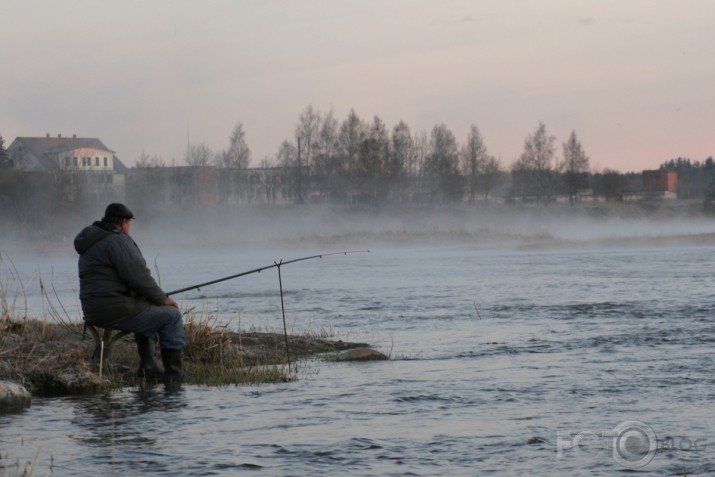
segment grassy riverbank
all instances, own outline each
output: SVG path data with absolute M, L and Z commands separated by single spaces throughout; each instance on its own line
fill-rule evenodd
M 4 316 L 0 321 L 0 380 L 9 380 L 22 384 L 34 395 L 59 395 L 91 393 L 128 386 L 141 385 L 144 381 L 136 377 L 138 357 L 132 334 L 120 339 L 114 344 L 109 362 L 109 371 L 100 373 L 97 364 L 91 361 L 94 342 L 89 332 L 84 333 L 82 323 L 61 323 L 29 319 L 17 320 Z M 292 365 L 289 372 L 285 337 L 282 333 L 230 331 L 227 327 L 218 325 L 212 318 L 197 317 L 189 312 L 184 316 L 188 342 L 183 356 L 188 384 L 211 385 L 275 382 L 294 379 L 297 369 L 306 358 L 324 353 L 331 354 L 350 349 L 367 347 L 367 344 L 346 342 L 318 334 L 288 335 L 288 354 Z

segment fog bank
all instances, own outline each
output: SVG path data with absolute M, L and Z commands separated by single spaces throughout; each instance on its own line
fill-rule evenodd
M 366 208 L 305 205 L 301 206 L 174 208 L 147 210 L 132 208 L 136 217 L 130 233 L 142 247 L 163 248 L 261 246 L 280 247 L 352 247 L 367 248 L 382 245 L 465 243 L 478 247 L 512 247 L 582 245 L 627 245 L 654 244 L 672 241 L 715 244 L 715 217 L 705 214 L 699 204 L 678 202 L 666 207 L 646 207 L 636 204 L 594 205 L 571 207 L 566 205 L 538 206 L 497 205 L 472 207 Z M 100 218 L 104 209 L 99 207 L 93 216 L 44 224 L 50 231 L 22 237 L 4 238 L 2 249 L 18 247 L 71 248 L 74 235 L 83 227 Z

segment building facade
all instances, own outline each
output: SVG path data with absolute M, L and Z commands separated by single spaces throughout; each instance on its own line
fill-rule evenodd
M 115 153 L 96 138 L 64 137 L 59 133 L 55 138 L 48 134 L 44 137 L 17 137 L 7 149 L 9 168 L 31 173 L 44 173 L 52 175 L 65 191 L 66 196 L 71 200 L 83 197 L 99 201 L 120 200 L 124 199 L 124 181 L 127 168 L 117 157 Z
M 678 175 L 676 171 L 668 170 L 645 170 L 642 172 L 643 190 L 645 194 L 653 196 L 660 196 L 664 198 L 673 198 L 677 197 L 677 193 Z

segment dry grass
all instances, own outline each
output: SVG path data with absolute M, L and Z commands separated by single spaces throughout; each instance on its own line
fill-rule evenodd
M 277 350 L 270 344 L 274 341 L 272 334 L 265 334 L 260 350 L 250 349 L 243 344 L 243 332 L 229 330 L 230 324 L 221 324 L 218 316 L 209 314 L 204 309 L 198 316 L 192 309 L 185 313 L 185 328 L 187 343 L 184 353 L 185 368 L 189 376 L 200 377 L 201 384 L 216 385 L 285 381 L 293 378 L 284 365 L 287 364 L 285 349 Z
M 93 392 L 110 386 L 110 382 L 99 379 L 99 375 L 92 368 L 88 360 L 91 351 L 87 351 L 91 346 L 81 342 L 81 328 L 78 324 L 73 331 L 65 327 L 34 320 L 15 321 L 4 319 L 0 328 L 0 378 L 15 381 L 25 386 L 35 394 L 49 395 L 58 394 Z
M 90 361 L 95 344 L 89 333 L 83 334 L 83 324 L 68 325 L 29 320 L 16 321 L 4 319 L 0 325 L 0 378 L 22 383 L 35 395 L 54 395 L 91 393 L 103 390 L 143 384 L 143 380 L 134 376 L 139 362 L 133 338 L 129 335 L 115 342 L 108 360 L 108 372 L 100 374 L 97 364 Z M 184 356 L 184 364 L 187 374 L 187 383 L 210 385 L 275 382 L 292 379 L 284 366 L 285 356 L 277 356 L 271 352 L 258 354 L 246 351 L 238 344 L 240 333 L 230 333 L 223 327 L 211 327 L 207 321 L 188 321 L 186 325 L 188 344 Z M 157 360 L 161 360 L 157 348 Z M 244 359 L 248 353 L 251 359 Z
M 0 379 L 8 379 L 24 385 L 35 395 L 55 395 L 93 393 L 104 390 L 144 384 L 144 380 L 135 377 L 139 359 L 132 335 L 119 339 L 113 346 L 109 360 L 109 371 L 100 375 L 97 365 L 90 360 L 94 347 L 90 332 L 83 333 L 83 324 L 23 319 L 19 320 L 4 318 L 0 323 Z M 288 381 L 295 378 L 295 366 L 292 372 L 288 372 L 284 335 L 280 333 L 230 331 L 227 325 L 220 325 L 217 317 L 208 315 L 194 316 L 191 311 L 184 316 L 188 343 L 184 353 L 184 365 L 187 375 L 187 384 L 223 385 Z M 363 343 L 332 341 L 308 335 L 292 335 L 288 337 L 291 363 L 321 353 L 333 352 L 367 345 Z

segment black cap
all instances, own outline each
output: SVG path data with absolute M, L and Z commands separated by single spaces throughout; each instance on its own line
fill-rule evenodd
M 120 203 L 110 203 L 105 210 L 104 219 L 133 219 L 134 217 L 133 213 L 124 205 Z

